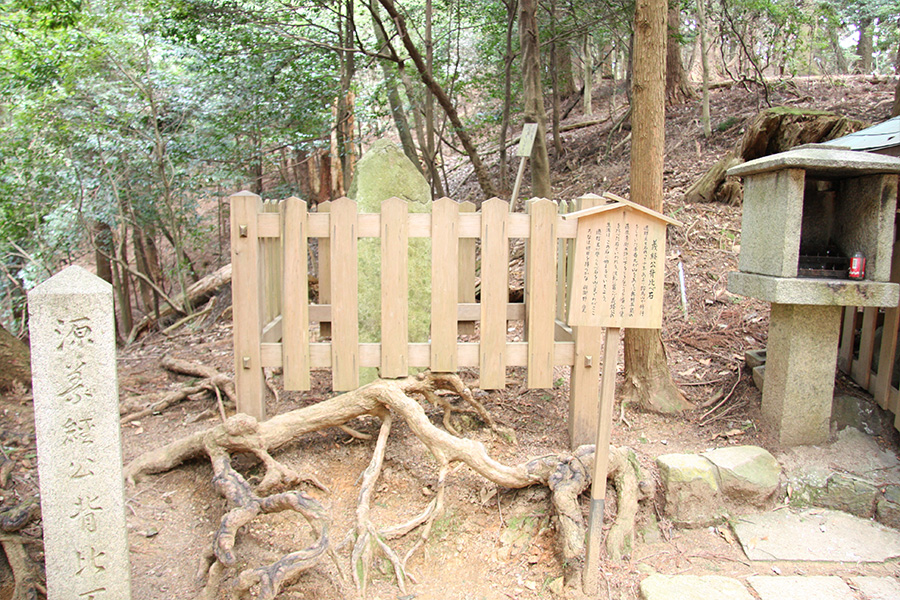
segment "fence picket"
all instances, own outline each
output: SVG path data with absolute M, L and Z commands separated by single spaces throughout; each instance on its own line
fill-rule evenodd
M 508 203 L 496 197 L 483 203 L 482 207 L 481 278 L 480 383 L 481 389 L 504 389 L 506 382 L 506 338 L 507 330 L 506 307 L 508 300 L 508 262 L 509 247 L 507 229 Z
M 555 203 L 545 199 L 529 201 L 527 208 L 531 218 L 530 235 L 527 248 L 525 285 L 526 325 L 529 352 L 528 357 L 527 384 L 528 388 L 551 388 L 553 383 L 555 316 L 556 289 L 550 284 L 556 276 L 556 231 L 557 207 Z
M 283 258 L 282 303 L 283 326 L 282 331 L 284 389 L 291 391 L 310 390 L 309 359 L 309 311 L 307 262 L 308 258 L 307 207 L 305 202 L 295 197 L 290 197 L 280 204 L 281 213 Z
M 340 198 L 332 203 L 331 208 L 330 244 L 331 254 L 331 280 L 334 293 L 331 300 L 332 308 L 332 386 L 335 391 L 349 391 L 359 387 L 358 261 L 357 218 L 357 204 L 347 198 Z
M 408 206 L 406 202 L 394 196 L 381 204 L 381 352 L 380 371 L 381 377 L 388 378 L 406 377 L 409 373 L 408 358 L 409 327 L 408 322 L 408 243 L 409 235 Z
M 438 372 L 455 372 L 458 368 L 457 345 L 457 306 L 460 293 L 459 274 L 459 266 L 462 259 L 460 255 L 460 241 L 458 235 L 460 205 L 449 198 L 442 198 L 432 204 L 432 288 L 431 305 L 432 309 L 430 362 L 432 370 Z

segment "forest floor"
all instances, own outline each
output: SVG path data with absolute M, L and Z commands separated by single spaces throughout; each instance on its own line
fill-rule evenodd
M 688 398 L 699 407 L 714 398 L 726 398 L 714 411 L 699 408 L 676 418 L 647 414 L 626 405 L 613 426 L 612 444 L 633 448 L 642 466 L 653 474 L 655 458 L 661 454 L 698 451 L 733 444 L 757 444 L 775 453 L 781 450 L 759 418 L 760 393 L 743 367 L 744 351 L 765 347 L 769 305 L 726 292 L 727 273 L 736 270 L 740 243 L 740 206 L 683 203 L 682 192 L 735 144 L 745 124 L 764 107 L 759 92 L 737 85 L 712 91 L 713 136 L 707 141 L 700 135 L 698 101 L 669 108 L 667 115 L 664 212 L 685 223 L 669 235 L 663 334 L 672 376 Z M 527 599 L 552 597 L 563 573 L 548 496 L 544 489 L 501 490 L 463 466 L 448 475 L 446 505 L 426 544 L 410 559 L 409 570 L 416 580 L 403 597 L 386 560 L 380 562 L 366 599 Z M 141 600 L 191 599 L 199 590 L 197 571 L 226 506 L 212 485 L 209 461 L 193 461 L 126 489 L 134 598 Z M 603 598 L 637 599 L 637 586 L 646 572 L 744 576 L 769 568 L 751 566 L 734 540 L 713 530 L 674 530 L 652 500 L 641 503 L 637 528 L 658 520 L 659 528 L 639 538 L 630 555 L 618 562 L 603 560 Z M 500 424 L 513 428 L 518 439 L 515 445 L 483 428 L 471 428 L 465 434 L 484 443 L 492 457 L 508 464 L 567 449 L 568 369 L 559 368 L 553 389 L 527 390 L 521 369 L 509 369 L 506 389 L 485 395 L 484 405 Z M 122 398 L 179 388 L 189 380 L 160 368 L 161 357 L 172 356 L 233 373 L 231 312 L 213 323 L 189 324 L 167 334 L 151 333 L 119 351 L 119 387 Z M 308 490 L 329 508 L 336 544 L 354 527 L 360 477 L 370 460 L 374 444 L 333 429 L 305 436 L 276 454 L 288 466 L 316 474 L 331 492 Z M 564 156 L 553 156 L 556 199 L 572 199 L 583 193 L 609 191 L 627 196 L 629 161 L 626 129 L 608 133 L 611 122 L 563 134 Z M 382 526 L 403 522 L 422 510 L 435 492 L 437 462 L 404 423 L 395 423 L 373 504 L 373 519 Z M 887 119 L 893 96 L 892 80 L 856 77 L 833 80 L 788 80 L 771 88 L 772 104 L 832 111 L 874 123 Z M 4 456 L 15 463 L 8 486 L 0 491 L 0 508 L 36 493 L 37 477 L 31 399 L 22 391 L 2 397 L 0 435 Z M 141 453 L 219 422 L 215 399 L 207 393 L 122 426 L 125 464 Z M 260 517 L 240 532 L 236 549 L 240 566 L 258 566 L 310 544 L 307 525 L 294 513 Z M 348 573 L 349 545 L 339 549 L 342 573 L 329 559 L 307 572 L 278 596 L 288 600 L 357 598 Z M 312 392 L 283 392 L 268 401 L 268 414 L 278 414 L 332 397 L 327 372 L 315 372 Z M 594 117 L 616 112 L 626 100 L 608 92 L 599 94 Z M 8 568 L 0 557 L 0 600 L 10 598 Z M 682 310 L 677 275 L 679 260 L 686 274 L 687 308 Z M 377 435 L 378 422 L 373 417 L 352 423 L 356 430 Z M 840 391 L 871 401 L 865 393 L 839 376 Z M 401 555 L 417 541 L 415 532 L 395 543 Z M 252 477 L 259 469 L 252 462 L 237 460 L 237 466 Z M 897 436 L 888 435 L 878 441 L 897 452 Z M 477 371 L 462 371 L 465 382 L 477 386 Z M 472 185 L 463 182 L 453 197 L 462 199 Z M 22 533 L 39 539 L 39 521 Z M 439 424 L 442 412 L 429 406 L 428 414 Z M 586 119 L 577 109 L 567 123 Z

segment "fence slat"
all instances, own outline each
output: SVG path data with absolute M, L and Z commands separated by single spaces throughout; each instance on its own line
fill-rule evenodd
M 307 217 L 307 206 L 305 202 L 295 197 L 290 197 L 281 203 L 283 263 L 283 298 L 282 328 L 284 389 L 290 391 L 310 390 L 309 359 L 309 314 L 307 262 L 308 258 Z
M 318 240 L 318 263 L 317 267 L 318 273 L 318 304 L 331 304 L 331 248 L 327 238 L 320 237 Z M 319 323 L 319 334 L 320 338 L 331 338 L 331 321 Z M 318 204 L 317 209 L 318 213 L 326 213 L 320 216 L 328 218 L 331 208 L 331 201 L 326 201 Z M 325 232 L 329 231 L 330 223 L 329 219 Z M 315 215 L 317 218 L 321 215 Z
M 261 278 L 262 269 L 258 235 L 257 217 L 262 208 L 261 198 L 249 192 L 241 192 L 230 197 L 231 211 L 231 239 L 233 272 L 243 274 L 233 278 L 232 284 L 234 328 L 233 332 L 237 402 L 237 411 L 250 415 L 261 421 L 265 419 L 265 384 L 260 355 L 261 332 L 263 324 L 263 312 Z
M 264 323 L 267 323 L 282 313 L 282 239 L 279 237 L 264 238 L 259 241 L 264 256 L 263 260 L 264 270 L 264 311 L 263 315 Z M 270 215 L 280 220 L 279 209 L 279 202 L 268 200 L 263 203 L 262 215 Z
M 557 262 L 556 291 L 556 318 L 564 323 L 566 322 L 566 312 L 568 308 L 567 297 L 567 254 L 568 242 L 560 237 L 557 243 Z M 566 214 L 569 210 L 569 205 L 567 201 L 560 201 L 558 208 L 559 215 Z
M 460 247 L 458 235 L 460 205 L 449 198 L 442 198 L 432 204 L 432 252 L 431 339 L 430 368 L 436 372 L 454 372 L 458 370 L 457 344 L 457 306 L 460 289 L 459 281 Z
M 331 301 L 332 311 L 332 386 L 335 391 L 351 391 L 359 386 L 358 266 L 357 207 L 356 203 L 346 198 L 341 198 L 331 203 L 330 245 L 331 249 L 331 278 L 332 288 L 335 292 Z
M 460 238 L 459 243 L 459 267 L 458 274 L 459 282 L 458 303 L 475 303 L 476 299 L 475 293 L 476 257 L 476 240 L 472 238 Z M 460 321 L 458 325 L 458 334 L 463 335 L 475 335 L 475 321 Z M 459 213 L 474 213 L 476 208 L 473 202 L 464 202 L 459 204 Z
M 531 217 L 530 236 L 527 247 L 525 287 L 526 326 L 529 351 L 527 377 L 527 387 L 532 388 L 551 388 L 553 383 L 556 288 L 552 284 L 556 275 L 556 223 L 557 207 L 555 203 L 545 199 L 528 201 L 528 211 Z
M 849 375 L 852 367 L 854 347 L 855 343 L 855 332 L 857 312 L 857 307 L 851 306 L 844 307 L 839 350 L 837 363 L 840 370 Z
M 508 203 L 494 197 L 482 204 L 481 326 L 480 335 L 480 388 L 485 389 L 504 389 L 506 382 L 506 344 L 507 324 L 505 307 L 508 301 L 508 259 L 509 249 L 507 229 Z
M 873 396 L 881 408 L 897 413 L 897 407 L 891 404 L 891 392 L 895 358 L 897 349 L 898 326 L 900 326 L 900 308 L 893 306 L 885 309 L 881 343 L 879 350 L 879 367 Z M 895 241 L 892 250 L 890 277 L 891 282 L 900 282 L 900 241 Z
M 874 307 L 865 307 L 863 310 L 863 319 L 860 334 L 860 340 L 857 360 L 853 361 L 851 369 L 851 376 L 854 381 L 865 389 L 869 390 L 869 384 L 874 347 L 874 336 L 878 312 L 878 308 Z
M 409 328 L 408 323 L 408 233 L 409 227 L 407 202 L 393 196 L 381 204 L 381 332 L 382 348 L 380 366 L 380 376 L 386 378 L 396 378 L 405 377 L 409 374 L 408 357 Z

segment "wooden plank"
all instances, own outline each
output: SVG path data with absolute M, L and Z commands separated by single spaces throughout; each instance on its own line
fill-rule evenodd
M 857 307 L 847 306 L 844 310 L 838 357 L 838 368 L 843 372 L 849 375 L 852 367 L 855 337 L 855 331 L 857 312 Z
M 869 390 L 869 381 L 871 373 L 871 368 L 874 349 L 874 336 L 878 311 L 877 307 L 865 307 L 863 313 L 863 320 L 860 335 L 860 341 L 857 359 L 853 363 L 851 369 L 851 378 L 859 385 L 865 389 Z
M 553 367 L 553 348 L 555 328 L 555 311 L 556 289 L 550 284 L 556 278 L 556 250 L 557 242 L 555 234 L 557 210 L 555 203 L 545 199 L 529 201 L 528 206 L 531 221 L 530 236 L 527 245 L 525 288 L 526 326 L 529 351 L 527 377 L 527 387 L 532 388 L 552 388 L 554 378 Z
M 262 209 L 261 197 L 248 192 L 241 192 L 230 197 L 231 209 L 231 239 L 233 272 L 232 283 L 234 329 L 233 330 L 237 410 L 261 421 L 266 418 L 265 395 L 265 384 L 260 355 L 262 320 L 262 289 L 259 241 L 257 231 L 257 215 Z
M 476 321 L 480 320 L 481 314 L 481 304 L 477 303 L 466 303 L 464 304 L 457 304 L 457 319 L 461 321 Z M 311 322 L 331 321 L 332 310 L 330 305 L 310 305 L 309 310 Z M 525 303 L 508 303 L 506 306 L 506 319 L 512 321 L 525 320 Z
M 900 308 L 896 307 L 885 308 L 881 346 L 879 350 L 879 370 L 877 376 L 873 395 L 876 401 L 882 408 L 897 411 L 890 405 L 890 392 L 892 381 L 897 347 L 898 327 L 900 327 Z M 896 283 L 900 282 L 900 242 L 894 241 L 890 273 L 890 281 Z
M 356 203 L 346 198 L 341 198 L 331 203 L 331 233 L 330 237 L 331 259 L 331 275 L 332 289 L 336 291 L 332 299 L 332 386 L 335 391 L 349 391 L 359 387 L 359 365 L 358 280 L 358 240 L 356 231 L 357 209 Z
M 575 356 L 570 375 L 569 422 L 570 443 L 573 449 L 579 445 L 591 443 L 595 440 L 599 415 L 599 396 L 600 390 L 599 369 L 602 346 L 603 328 L 590 326 L 573 327 L 575 342 Z M 595 198 L 581 198 L 575 208 L 579 210 L 599 205 L 603 199 Z M 573 263 L 569 260 L 567 266 L 567 281 L 571 282 Z M 574 256 L 574 239 L 568 243 L 567 256 Z
M 458 303 L 476 303 L 476 287 L 475 283 L 476 269 L 476 240 L 472 238 L 460 239 L 459 240 L 459 259 L 458 280 L 459 286 Z M 463 335 L 475 335 L 475 321 L 460 321 L 458 325 L 458 334 Z M 475 205 L 471 202 L 464 202 L 459 204 L 459 213 L 475 213 Z
M 307 216 L 307 206 L 305 202 L 295 197 L 290 197 L 281 203 L 283 259 L 283 307 L 282 316 L 283 369 L 284 389 L 290 391 L 310 390 L 309 359 L 309 313 L 307 261 L 308 257 Z
M 556 286 L 556 319 L 565 323 L 567 318 L 566 312 L 568 307 L 567 294 L 567 253 L 568 243 L 560 237 L 557 242 L 557 263 Z M 567 213 L 569 209 L 569 205 L 567 201 L 563 201 L 558 206 L 558 211 L 561 215 Z M 558 218 L 557 220 L 558 224 L 562 220 Z
M 263 257 L 264 304 L 263 319 L 266 324 L 282 313 L 282 258 L 281 241 L 280 237 L 260 238 L 260 244 Z M 263 204 L 263 213 L 259 216 L 274 216 L 278 218 L 279 228 L 281 223 L 279 203 L 268 199 Z
M 506 344 L 507 324 L 505 307 L 508 300 L 508 262 L 509 246 L 507 231 L 508 203 L 497 198 L 493 198 L 482 204 L 481 287 L 480 372 L 480 385 L 482 389 L 503 389 L 506 384 Z
M 458 371 L 457 345 L 457 302 L 460 294 L 459 275 L 460 258 L 458 233 L 459 217 L 459 204 L 448 198 L 442 198 L 432 204 L 432 255 L 431 338 L 430 367 L 434 372 L 454 372 Z
M 330 219 L 331 201 L 321 202 L 317 207 L 318 215 L 309 215 L 310 232 L 308 237 L 318 237 L 318 304 L 330 305 L 332 297 L 331 272 L 331 249 L 328 237 L 330 230 Z M 326 321 L 320 321 L 319 328 L 319 338 L 330 338 L 332 333 L 331 324 L 331 318 Z M 324 232 L 312 233 L 312 219 L 326 223 Z
M 332 357 L 331 342 L 309 344 L 310 365 L 312 369 L 330 368 Z M 281 368 L 283 364 L 283 344 L 277 342 L 261 344 L 261 363 L 264 368 Z M 480 344 L 468 342 L 457 343 L 457 354 L 460 367 L 478 367 L 480 359 Z M 430 362 L 430 343 L 409 343 L 408 348 L 409 366 L 416 368 L 426 368 Z M 359 359 L 361 367 L 378 367 L 381 363 L 381 345 L 377 343 L 359 343 Z M 523 367 L 527 365 L 528 351 L 527 342 L 509 342 L 507 346 L 507 366 Z M 555 366 L 572 366 L 575 355 L 575 346 L 573 342 L 555 342 L 554 347 Z
M 393 196 L 381 204 L 381 330 L 382 352 L 380 364 L 380 376 L 384 378 L 399 378 L 409 375 L 408 356 L 409 331 L 408 316 L 408 256 L 409 252 L 408 237 L 409 224 L 407 202 Z

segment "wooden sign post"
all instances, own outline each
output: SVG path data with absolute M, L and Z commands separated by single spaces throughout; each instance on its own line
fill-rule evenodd
M 509 206 L 509 212 L 514 212 L 514 210 L 524 173 L 527 158 L 531 155 L 538 127 L 538 123 L 524 123 L 520 139 L 517 154 L 520 158 L 518 170 Z
M 584 592 L 592 595 L 596 593 L 598 582 L 597 566 L 605 505 L 605 497 L 614 396 L 617 352 L 622 328 L 661 328 L 666 226 L 681 224 L 655 211 L 610 194 L 605 194 L 606 204 L 568 214 L 564 218 L 578 218 L 576 236 L 570 308 L 568 322 L 570 326 L 597 326 L 606 328 L 602 362 L 603 376 L 599 399 L 600 407 L 595 451 L 584 580 Z

